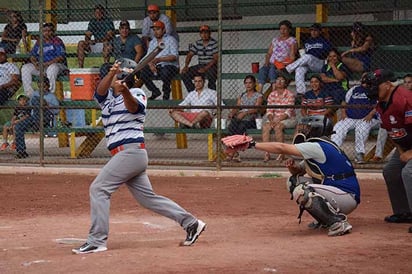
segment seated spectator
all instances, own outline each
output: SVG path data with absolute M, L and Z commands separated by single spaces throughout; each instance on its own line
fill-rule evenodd
M 66 49 L 64 43 L 59 37 L 55 36 L 53 23 L 45 23 L 43 26 L 43 67 L 45 70 L 47 77 L 50 81 L 50 92 L 55 94 L 56 86 L 56 80 L 58 76 L 67 70 Z M 30 52 L 30 62 L 23 65 L 22 68 L 22 79 L 24 91 L 27 96 L 31 97 L 33 93 L 32 80 L 33 75 L 40 76 L 40 68 L 39 64 L 40 56 L 40 43 L 38 40 Z
M 290 64 L 295 60 L 297 52 L 297 41 L 295 37 L 291 36 L 292 25 L 290 21 L 284 20 L 279 23 L 279 28 L 280 36 L 273 39 L 265 56 L 265 62 L 263 66 L 259 69 L 258 80 L 258 84 L 257 91 L 262 92 L 263 87 L 267 80 L 269 79 L 271 86 L 275 81 L 277 79 L 278 71 L 284 69 L 286 65 Z
M 323 83 L 323 89 L 329 93 L 333 98 L 335 104 L 341 104 L 345 99 L 346 93 L 349 88 L 349 83 L 348 76 L 350 72 L 346 66 L 341 62 L 339 54 L 336 48 L 334 48 L 329 51 L 327 59 L 327 63 L 323 67 L 320 76 Z
M 11 151 L 16 149 L 15 138 L 15 133 L 14 128 L 16 124 L 23 121 L 27 118 L 30 117 L 31 110 L 27 108 L 23 108 L 27 106 L 27 105 L 29 98 L 23 94 L 19 94 L 16 99 L 18 103 L 19 104 L 15 107 L 11 121 L 8 121 L 3 127 L 3 142 L 0 148 L 0 151 L 3 151 L 9 147 L 10 147 Z M 13 135 L 13 142 L 9 146 L 8 139 L 9 135 Z
M 372 55 L 374 50 L 374 43 L 373 38 L 370 34 L 366 32 L 363 24 L 359 22 L 355 22 L 352 29 L 351 36 L 351 49 L 348 50 L 342 53 L 341 57 L 344 64 L 353 72 L 361 73 L 370 70 L 371 60 Z
M 119 36 L 116 36 L 113 41 L 113 55 L 116 61 L 121 58 L 127 58 L 133 60 L 138 64 L 141 59 L 145 54 L 142 42 L 140 38 L 137 34 L 132 34 L 130 31 L 130 23 L 126 20 L 120 21 L 119 30 Z M 110 69 L 113 64 L 111 63 L 104 63 L 100 69 L 100 79 L 103 79 Z
M 173 109 L 169 111 L 169 115 L 177 122 L 180 123 L 180 127 L 197 128 L 210 128 L 213 118 L 213 109 L 189 109 L 185 110 L 177 109 Z M 205 87 L 205 79 L 203 75 L 196 75 L 193 80 L 195 86 L 195 90 L 189 93 L 183 101 L 178 106 L 216 106 L 217 102 L 217 96 L 216 91 L 206 88 Z
M 384 150 L 385 144 L 387 140 L 387 136 L 388 136 L 386 129 L 380 127 L 378 133 L 377 139 L 375 147 L 375 151 L 374 155 L 370 161 L 373 162 L 380 162 L 383 160 L 384 156 Z
M 228 128 L 229 135 L 242 134 L 246 133 L 246 129 L 256 128 L 256 118 L 260 117 L 260 109 L 234 108 L 228 114 L 228 118 L 230 121 Z M 253 75 L 249 75 L 244 78 L 244 83 L 246 91 L 242 93 L 238 97 L 236 102 L 236 106 L 261 106 L 263 102 L 263 98 L 262 94 L 256 91 L 256 80 Z
M 181 72 L 181 76 L 185 86 L 188 92 L 194 89 L 194 86 L 191 80 L 195 74 L 204 74 L 208 81 L 208 88 L 216 90 L 217 67 L 218 55 L 218 45 L 217 40 L 211 37 L 211 31 L 209 25 L 202 25 L 200 28 L 200 35 L 201 39 L 197 40 L 194 44 L 189 44 L 189 51 L 187 55 L 185 60 L 185 64 Z M 198 55 L 198 64 L 193 66 L 188 67 L 194 55 Z
M 155 39 L 151 40 L 149 46 L 147 55 L 149 54 L 157 47 L 159 43 L 164 42 L 165 47 L 141 72 L 141 79 L 146 86 L 152 93 L 152 94 L 149 100 L 154 100 L 162 94 L 153 82 L 153 80 L 157 75 L 163 83 L 162 89 L 164 100 L 169 100 L 171 91 L 171 82 L 179 70 L 178 60 L 179 56 L 178 48 L 178 44 L 175 38 L 166 34 L 165 31 L 165 27 L 164 23 L 160 21 L 154 22 L 152 27 L 155 33 Z
M 327 106 L 333 105 L 334 101 L 330 94 L 323 89 L 323 83 L 319 75 L 313 75 L 310 79 L 310 85 L 311 89 L 304 94 L 302 99 L 301 106 L 302 104 L 301 112 L 302 116 L 321 115 L 327 116 L 329 118 L 333 117 L 334 111 L 332 108 L 328 108 Z
M 7 100 L 11 98 L 14 94 L 21 86 L 20 75 L 20 71 L 18 67 L 13 63 L 7 62 L 7 55 L 5 49 L 0 47 L 0 101 L 0 105 L 3 105 Z
M 157 21 L 161 21 L 165 26 L 165 33 L 170 36 L 174 37 L 177 42 L 179 42 L 179 37 L 169 17 L 166 15 L 160 12 L 159 6 L 155 4 L 152 4 L 147 7 L 148 16 L 143 19 L 142 34 L 142 38 L 145 49 L 149 48 L 149 42 L 155 38 L 155 34 L 153 30 L 153 23 Z
M 77 52 L 78 62 L 79 68 L 83 68 L 85 56 L 89 53 L 103 53 L 103 57 L 104 63 L 108 63 L 110 60 L 110 56 L 112 49 L 112 41 L 115 36 L 115 29 L 114 25 L 113 20 L 106 15 L 105 8 L 101 5 L 96 5 L 94 9 L 94 17 L 89 21 L 87 30 L 85 34 L 85 39 L 78 42 Z
M 292 106 L 291 108 L 267 108 L 266 114 L 264 118 L 264 122 L 262 128 L 262 142 L 270 142 L 270 134 L 273 129 L 275 136 L 275 142 L 284 142 L 284 135 L 283 130 L 286 128 L 295 128 L 297 123 L 295 110 Z M 267 99 L 267 106 L 280 105 L 295 105 L 295 96 L 293 92 L 287 89 L 289 82 L 284 76 L 279 76 L 276 80 L 272 85 L 272 91 L 269 95 Z M 264 158 L 264 162 L 268 162 L 270 159 L 270 152 L 265 152 Z M 279 154 L 278 160 L 284 160 L 284 156 Z
M 14 128 L 15 132 L 15 136 L 16 150 L 17 153 L 16 158 L 26 158 L 30 156 L 26 153 L 25 135 L 24 137 L 25 132 L 31 129 L 35 131 L 39 130 L 40 122 L 40 102 L 41 100 L 40 95 L 41 83 L 39 80 L 38 84 L 39 90 L 35 91 L 30 101 L 31 106 L 34 107 L 30 117 L 16 124 Z M 54 119 L 55 115 L 59 114 L 59 108 L 50 108 L 59 106 L 59 102 L 57 98 L 54 93 L 52 93 L 50 88 L 51 84 L 48 78 L 44 78 L 43 85 L 43 106 L 46 108 L 43 113 L 43 126 L 48 127 Z
M 23 44 L 24 51 L 29 51 L 27 40 L 27 26 L 24 21 L 20 12 L 12 10 L 7 12 L 8 22 L 4 28 L 1 39 L 0 47 L 4 48 L 7 54 L 12 54 L 16 53 L 16 50 L 21 40 Z
M 304 46 L 305 53 L 292 63 L 286 66 L 286 70 L 289 74 L 296 70 L 295 75 L 296 91 L 298 95 L 303 95 L 306 90 L 305 80 L 305 76 L 307 72 L 321 72 L 324 62 L 331 48 L 331 43 L 321 35 L 322 29 L 320 23 L 316 23 L 311 26 L 310 31 L 310 38 L 305 41 Z
M 408 90 L 412 91 L 412 74 L 406 74 L 403 78 L 403 84 Z
M 370 131 L 375 124 L 373 121 L 376 113 L 375 106 L 377 102 L 371 102 L 367 96 L 367 85 L 362 82 L 362 84 L 353 87 L 346 93 L 346 97 L 343 105 L 348 106 L 343 109 L 341 120 L 336 123 L 333 129 L 335 133 L 331 135 L 331 140 L 341 148 L 349 130 L 355 129 L 355 162 L 359 164 L 365 163 L 364 157 L 365 153 L 365 144 L 368 138 Z

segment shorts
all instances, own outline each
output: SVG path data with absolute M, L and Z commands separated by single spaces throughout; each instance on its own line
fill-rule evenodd
M 91 44 L 90 47 L 91 51 L 89 52 L 94 53 L 102 53 L 103 51 L 103 43 L 94 43 L 96 44 Z
M 185 118 L 187 120 L 191 122 L 198 116 L 200 112 L 180 112 L 181 116 Z M 206 117 L 201 121 L 199 123 L 201 128 L 210 128 L 210 127 L 212 123 L 212 119 L 211 115 L 210 115 Z

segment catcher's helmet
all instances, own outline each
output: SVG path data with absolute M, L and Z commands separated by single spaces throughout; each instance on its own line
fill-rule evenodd
M 127 58 L 120 58 L 115 61 L 115 63 L 118 63 L 121 70 L 121 72 L 117 74 L 117 78 L 118 80 L 122 80 L 124 79 L 136 68 L 137 64 L 135 61 Z M 135 79 L 132 76 L 129 81 L 129 78 L 126 82 L 127 86 L 130 88 L 134 86 Z
M 331 120 L 327 117 L 323 115 L 314 115 L 312 116 L 303 117 L 299 123 L 298 126 L 299 133 L 303 134 L 306 138 L 300 139 L 303 140 L 303 141 L 308 138 L 315 137 L 328 136 L 332 134 L 333 132 L 333 126 Z
M 396 78 L 393 72 L 389 70 L 383 69 L 378 69 L 373 72 L 370 72 L 363 76 L 361 80 L 362 84 L 365 84 L 367 88 L 367 94 L 368 98 L 372 100 L 378 100 L 379 85 L 387 81 L 391 81 L 392 82 L 396 81 Z

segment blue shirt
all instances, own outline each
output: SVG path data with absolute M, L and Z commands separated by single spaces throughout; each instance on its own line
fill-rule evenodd
M 173 37 L 166 34 L 165 33 L 161 41 L 165 44 L 165 48 L 157 55 L 156 54 L 156 58 L 161 57 L 173 55 L 176 56 L 176 60 L 172 62 L 159 62 L 157 65 L 163 66 L 168 65 L 172 65 L 178 67 L 179 67 L 179 61 L 178 63 L 179 57 L 178 44 L 177 40 Z M 149 46 L 147 53 L 148 54 L 154 50 L 158 45 L 158 39 L 154 39 L 150 41 Z
M 142 46 L 142 42 L 139 36 L 134 34 L 130 34 L 126 39 L 125 43 L 123 43 L 120 36 L 116 37 L 114 40 L 114 50 L 113 54 L 116 60 L 117 59 L 121 57 L 126 58 L 128 58 L 134 60 L 135 60 L 136 55 L 135 46 L 140 45 Z
M 58 57 L 64 57 L 64 61 L 62 63 L 67 66 L 66 51 L 66 50 L 65 46 L 63 42 L 59 37 L 55 36 L 48 42 L 44 42 L 43 47 L 43 58 L 44 62 L 48 62 Z M 36 42 L 33 48 L 30 53 L 30 56 L 34 56 L 37 60 L 39 60 L 40 54 L 40 46 L 38 42 Z
M 88 26 L 87 31 L 90 31 L 94 37 L 95 40 L 102 43 L 106 35 L 109 31 L 111 31 L 115 32 L 115 29 L 114 24 L 112 19 L 106 17 L 101 20 L 97 20 L 96 18 L 92 18 L 89 23 Z
M 305 51 L 306 53 L 314 56 L 320 59 L 325 59 L 327 56 L 331 48 L 331 43 L 323 37 L 321 36 L 320 36 L 316 38 L 311 37 L 305 41 L 307 42 L 304 43 Z
M 346 111 L 347 117 L 354 119 L 361 119 L 365 117 L 369 114 L 376 104 L 371 104 L 371 102 L 367 96 L 367 94 L 368 90 L 359 84 L 358 86 L 352 87 L 346 94 L 346 98 L 345 100 L 348 105 L 351 106 L 355 105 L 359 107 L 355 108 L 349 108 L 351 107 L 346 108 Z M 368 106 L 368 108 L 362 108 L 359 106 Z

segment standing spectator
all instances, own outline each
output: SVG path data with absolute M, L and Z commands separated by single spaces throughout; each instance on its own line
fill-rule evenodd
M 194 90 L 194 86 L 191 80 L 195 74 L 204 74 L 208 81 L 208 87 L 213 90 L 216 90 L 217 67 L 218 55 L 218 45 L 217 40 L 211 37 L 211 31 L 209 25 L 202 25 L 200 28 L 200 35 L 201 39 L 197 40 L 194 44 L 189 44 L 189 51 L 187 55 L 185 60 L 185 64 L 181 71 L 181 76 L 187 91 L 189 92 Z M 189 66 L 193 56 L 198 55 L 198 64 L 193 66 Z
M 189 109 L 185 111 L 178 109 L 168 111 L 170 115 L 176 122 L 179 122 L 181 126 L 192 128 L 209 128 L 211 125 L 213 117 L 213 109 Z M 216 91 L 206 88 L 205 87 L 205 79 L 203 75 L 195 75 L 193 81 L 194 81 L 195 89 L 194 91 L 189 93 L 186 97 L 178 106 L 216 106 L 217 102 L 217 96 Z
M 349 84 L 348 77 L 349 71 L 347 67 L 341 62 L 339 54 L 336 48 L 334 48 L 329 51 L 327 59 L 327 64 L 323 65 L 322 72 L 320 75 L 323 83 L 324 83 L 323 88 L 326 91 L 333 97 L 335 104 L 339 104 L 346 99 L 345 98 L 346 93 L 349 88 Z
M 27 105 L 29 98 L 23 94 L 19 94 L 16 99 L 18 104 L 15 108 L 14 111 L 11 121 L 7 122 L 3 127 L 3 143 L 0 148 L 1 152 L 9 147 L 8 138 L 9 134 L 13 136 L 13 141 L 10 146 L 11 151 L 16 149 L 15 136 L 15 132 L 14 128 L 16 124 L 23 121 L 29 117 L 30 117 L 31 110 L 29 108 L 25 108 Z
M 63 73 L 67 68 L 66 49 L 64 43 L 59 37 L 55 36 L 55 32 L 53 23 L 43 23 L 43 64 L 47 77 L 50 81 L 50 92 L 55 94 L 56 84 L 56 80 L 59 74 Z M 22 68 L 22 77 L 23 87 L 26 95 L 31 96 L 33 92 L 32 81 L 32 76 L 35 75 L 40 76 L 40 70 L 39 61 L 40 55 L 40 41 L 37 41 L 30 53 L 30 62 L 23 65 Z
M 373 38 L 370 34 L 366 32 L 363 24 L 359 22 L 355 22 L 352 29 L 351 36 L 351 49 L 348 50 L 342 53 L 342 60 L 345 65 L 353 72 L 362 73 L 362 72 L 370 70 L 371 60 L 372 55 L 374 50 L 374 43 Z
M 40 125 L 40 100 L 41 102 L 40 93 L 41 83 L 39 80 L 38 85 L 39 89 L 34 92 L 32 97 L 30 101 L 30 105 L 34 108 L 30 117 L 20 122 L 15 125 L 15 135 L 16 151 L 17 153 L 16 158 L 25 158 L 29 157 L 26 151 L 25 137 L 24 135 L 27 130 L 30 129 L 37 131 Z M 59 102 L 55 94 L 51 92 L 50 87 L 50 82 L 48 78 L 44 78 L 43 85 L 43 102 L 43 106 L 45 107 L 43 123 L 45 127 L 48 127 L 53 120 L 54 122 L 54 117 L 59 113 L 59 109 L 54 107 L 59 107 Z
M 331 48 L 330 42 L 321 35 L 322 29 L 320 23 L 316 23 L 311 26 L 310 31 L 310 38 L 304 43 L 304 47 L 305 53 L 298 59 L 292 63 L 286 66 L 286 71 L 289 73 L 296 71 L 295 76 L 296 87 L 296 91 L 298 95 L 303 95 L 306 90 L 305 80 L 305 76 L 307 72 L 314 72 L 318 73 L 321 72 L 325 60 Z
M 134 60 L 137 64 L 144 55 L 144 51 L 142 41 L 138 35 L 130 33 L 130 23 L 126 20 L 121 20 L 119 27 L 119 36 L 116 36 L 113 41 L 113 55 L 116 61 L 121 58 L 126 58 Z M 100 69 L 100 79 L 103 79 L 110 69 L 113 63 L 104 63 Z
M 284 143 L 284 135 L 283 130 L 286 128 L 294 128 L 297 123 L 296 117 L 296 113 L 294 108 L 268 108 L 266 114 L 266 118 L 262 128 L 262 142 L 270 142 L 270 134 L 273 129 L 275 136 L 275 142 L 279 142 Z M 288 85 L 288 80 L 283 76 L 279 76 L 276 80 L 276 82 L 272 84 L 272 91 L 269 95 L 267 99 L 267 106 L 280 105 L 295 105 L 295 96 L 293 92 L 287 89 Z M 264 162 L 268 162 L 270 159 L 270 153 L 265 151 Z M 284 160 L 284 155 L 279 155 L 278 160 Z
M 359 164 L 365 163 L 364 159 L 365 151 L 365 144 L 370 132 L 370 131 L 375 124 L 373 121 L 376 112 L 375 108 L 376 102 L 371 102 L 367 96 L 367 85 L 363 80 L 361 84 L 353 87 L 346 93 L 346 97 L 344 103 L 342 104 L 348 107 L 343 109 L 341 120 L 336 123 L 334 127 L 334 134 L 332 134 L 331 139 L 334 142 L 340 147 L 342 147 L 345 138 L 346 138 L 348 131 L 354 129 L 355 131 L 355 162 Z M 365 74 L 362 79 L 367 75 Z
M 384 218 L 385 221 L 391 223 L 412 223 L 412 125 L 412 93 L 403 86 L 397 86 L 393 84 L 396 79 L 392 71 L 382 69 L 378 69 L 373 72 L 368 73 L 365 81 L 368 85 L 368 98 L 379 101 L 376 108 L 382 123 L 381 126 L 386 129 L 390 138 L 394 141 L 396 149 L 389 160 L 385 165 L 383 169 L 383 174 L 392 206 L 393 214 Z M 412 227 L 409 227 L 409 233 L 412 233 Z
M 115 36 L 115 29 L 114 24 L 112 19 L 107 16 L 105 9 L 102 5 L 96 5 L 94 9 L 94 17 L 89 21 L 87 30 L 85 34 L 85 40 L 79 41 L 77 49 L 78 61 L 79 68 L 83 68 L 85 56 L 89 53 L 103 53 L 103 59 L 106 64 L 110 61 L 110 56 L 112 49 L 112 41 Z
M 20 75 L 20 71 L 18 67 L 13 63 L 7 62 L 7 55 L 5 49 L 0 47 L 0 105 L 4 104 L 8 99 L 12 97 L 17 90 L 21 87 Z
M 159 43 L 164 43 L 165 47 L 141 72 L 141 79 L 143 82 L 152 93 L 152 94 L 149 100 L 154 100 L 162 94 L 153 82 L 153 80 L 157 75 L 163 82 L 162 90 L 163 92 L 163 100 L 169 100 L 171 89 L 171 82 L 179 70 L 178 57 L 179 59 L 178 43 L 174 37 L 165 33 L 165 27 L 164 22 L 158 21 L 154 22 L 152 27 L 155 33 L 155 39 L 151 40 L 149 46 L 147 55 L 157 47 Z
M 297 41 L 295 37 L 291 36 L 292 26 L 291 22 L 287 20 L 284 20 L 279 23 L 279 28 L 280 36 L 273 39 L 265 56 L 265 60 L 264 65 L 260 68 L 258 76 L 258 86 L 257 91 L 262 92 L 263 87 L 266 82 L 268 78 L 271 85 L 274 83 L 277 78 L 278 73 L 277 70 L 281 70 L 285 68 L 285 66 L 291 63 L 295 60 L 297 51 Z
M 412 74 L 406 74 L 403 78 L 403 84 L 405 87 L 407 89 L 411 91 L 412 91 Z
M 334 112 L 332 108 L 327 108 L 327 106 L 333 105 L 334 101 L 330 94 L 323 89 L 323 83 L 319 75 L 313 75 L 310 80 L 310 84 L 311 90 L 307 91 L 303 96 L 301 106 L 302 104 L 301 112 L 302 116 L 322 115 L 326 116 L 330 119 L 332 117 Z
M 0 46 L 4 48 L 7 54 L 14 54 L 16 51 L 16 49 L 19 45 L 20 41 L 22 41 L 25 51 L 29 51 L 27 40 L 27 27 L 24 21 L 20 12 L 11 10 L 7 12 L 8 24 L 4 28 L 1 39 Z
M 169 17 L 166 15 L 160 12 L 159 6 L 155 4 L 152 4 L 147 7 L 148 16 L 143 19 L 142 34 L 142 38 L 145 49 L 149 48 L 149 42 L 155 38 L 155 34 L 153 30 L 153 26 L 154 22 L 159 21 L 163 22 L 165 26 L 165 33 L 169 35 L 174 37 L 177 42 L 179 42 L 179 38 L 177 33 Z

